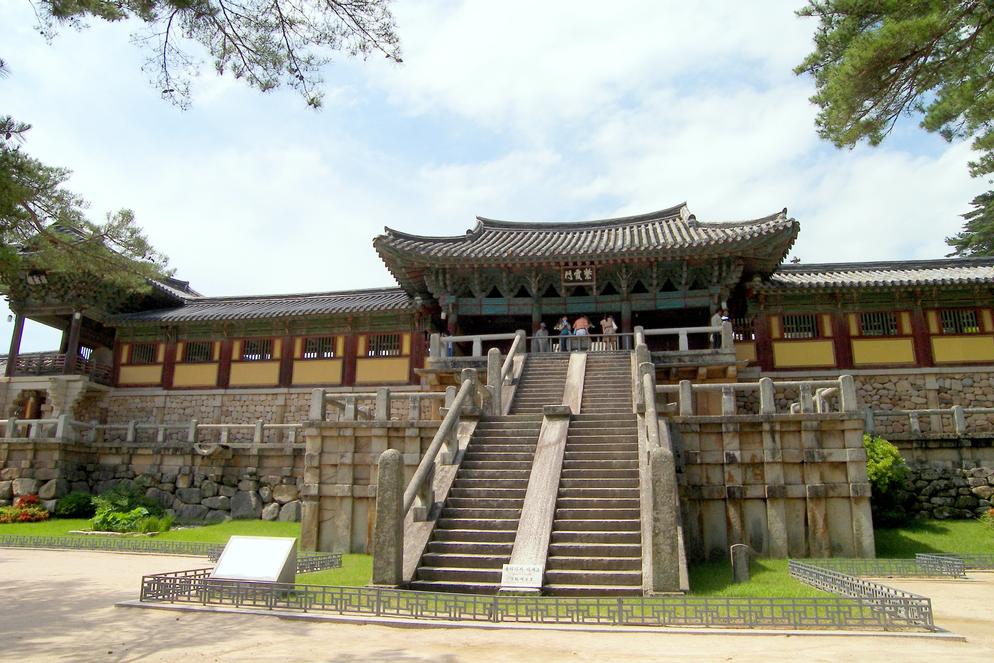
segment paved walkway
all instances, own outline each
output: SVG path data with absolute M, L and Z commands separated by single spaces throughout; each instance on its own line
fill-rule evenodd
M 941 662 L 994 660 L 994 574 L 977 574 L 965 582 L 890 581 L 895 585 L 933 597 L 939 625 L 969 637 L 967 642 L 878 637 L 708 635 L 538 631 L 503 631 L 468 628 L 410 629 L 281 619 L 263 616 L 180 612 L 112 607 L 115 602 L 137 598 L 141 574 L 203 566 L 200 559 L 67 551 L 0 550 L 0 660 L 203 661 L 367 661 L 388 663 L 552 662 L 733 661 L 922 661 Z

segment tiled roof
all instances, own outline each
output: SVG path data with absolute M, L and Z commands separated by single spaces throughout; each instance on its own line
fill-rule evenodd
M 414 309 L 414 302 L 402 289 L 394 287 L 336 292 L 238 297 L 203 297 L 189 298 L 183 306 L 172 308 L 151 310 L 115 316 L 110 320 L 111 324 L 120 324 L 151 322 L 187 322 L 260 319 L 405 310 Z
M 476 226 L 464 235 L 443 237 L 427 237 L 408 234 L 388 228 L 374 240 L 374 245 L 388 267 L 401 284 L 417 292 L 425 288 L 419 281 L 426 265 L 461 265 L 477 264 L 493 266 L 583 261 L 642 259 L 649 257 L 678 258 L 690 255 L 749 255 L 759 269 L 772 270 L 783 258 L 796 237 L 799 227 L 795 220 L 787 217 L 786 210 L 755 220 L 734 222 L 699 222 L 683 204 L 663 210 L 635 216 L 570 223 L 528 223 L 499 221 L 478 217 Z
M 781 266 L 761 288 L 774 290 L 793 289 L 875 288 L 893 288 L 923 286 L 958 286 L 974 284 L 994 285 L 994 258 L 952 258 L 933 260 L 812 264 L 790 264 Z

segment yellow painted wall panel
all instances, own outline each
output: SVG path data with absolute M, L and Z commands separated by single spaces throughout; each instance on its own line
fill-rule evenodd
M 994 331 L 994 322 L 992 322 L 992 318 L 990 309 L 981 309 L 982 318 L 983 330 L 988 333 Z
M 232 351 L 231 358 L 234 362 L 241 358 L 242 342 L 241 340 L 232 342 Z
M 161 343 L 156 343 L 156 351 L 157 363 L 163 363 L 165 359 L 165 344 Z
M 769 318 L 771 338 L 777 339 L 782 337 L 782 331 L 781 320 L 780 316 L 770 316 Z
M 408 382 L 409 376 L 409 357 L 399 358 L 359 358 L 356 363 L 356 377 L 355 381 L 357 384 L 404 383 Z
M 938 313 L 935 311 L 928 311 L 927 314 L 928 327 L 931 334 L 939 334 L 941 331 L 939 326 Z
M 217 385 L 218 364 L 214 363 L 196 363 L 194 364 L 176 364 L 174 371 L 173 383 L 174 387 L 212 387 Z
M 899 333 L 907 335 L 911 335 L 912 331 L 911 318 L 910 313 L 906 312 L 899 312 L 899 324 L 900 326 Z
M 915 361 L 913 340 L 909 338 L 893 339 L 865 339 L 852 339 L 853 362 L 855 366 L 869 365 L 913 364 Z
M 823 314 L 819 316 L 821 322 L 822 330 L 822 336 L 827 338 L 831 338 L 833 336 L 833 332 L 831 314 Z
M 968 336 L 938 336 L 931 339 L 934 359 L 937 364 L 948 363 L 966 363 L 994 361 L 994 336 L 970 335 Z
M 345 352 L 345 336 L 338 336 L 336 339 L 336 356 L 340 357 L 344 356 Z
M 295 361 L 293 368 L 292 384 L 297 385 L 326 384 L 336 385 L 342 383 L 343 359 L 331 359 L 329 360 L 305 360 Z
M 275 386 L 279 381 L 279 361 L 259 361 L 257 362 L 242 362 L 232 363 L 229 384 L 233 386 Z
M 162 365 L 133 365 L 131 366 L 121 366 L 119 376 L 119 384 L 130 385 L 152 385 L 161 384 L 162 378 Z
M 402 354 L 406 356 L 411 354 L 411 339 L 410 334 L 406 333 L 402 335 Z
M 358 341 L 356 345 L 357 348 L 356 353 L 356 357 L 361 357 L 366 355 L 366 351 L 368 339 L 369 338 L 365 336 L 361 336 L 356 340 Z
M 280 359 L 282 350 L 282 339 L 275 339 L 273 345 L 273 359 Z
M 182 360 L 183 352 L 185 345 L 185 341 L 177 343 L 174 357 L 174 361 L 178 362 Z
M 740 361 L 756 362 L 756 347 L 754 342 L 739 342 L 735 344 L 736 359 Z
M 120 361 L 122 364 L 128 359 L 130 350 L 130 343 L 125 343 L 121 345 L 121 352 Z
M 859 326 L 858 315 L 856 314 L 850 313 L 846 315 L 848 320 L 848 325 L 850 336 L 858 336 L 860 331 Z
M 294 342 L 294 358 L 298 359 L 302 357 L 302 348 L 304 339 L 297 337 Z
M 812 340 L 810 341 L 781 341 L 773 343 L 774 363 L 776 367 L 788 368 L 795 367 L 819 367 L 835 365 L 834 344 L 832 340 Z

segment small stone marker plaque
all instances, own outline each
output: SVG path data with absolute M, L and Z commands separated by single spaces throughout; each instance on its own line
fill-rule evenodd
M 294 583 L 296 574 L 296 538 L 240 536 L 231 536 L 223 551 L 211 576 L 212 578 L 269 582 Z
M 512 589 L 516 588 L 531 589 L 541 589 L 544 572 L 544 565 L 521 565 L 503 564 L 502 571 L 501 585 L 502 589 Z

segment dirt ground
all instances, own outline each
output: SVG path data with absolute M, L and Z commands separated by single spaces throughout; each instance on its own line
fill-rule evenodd
M 0 550 L 0 660 L 145 661 L 326 661 L 341 663 L 352 661 L 457 663 L 484 661 L 583 661 L 824 661 L 977 661 L 994 660 L 994 574 L 977 574 L 963 582 L 889 581 L 892 585 L 932 597 L 939 626 L 968 637 L 966 642 L 914 638 L 766 635 L 697 635 L 660 631 L 652 633 L 605 633 L 540 630 L 490 630 L 479 628 L 441 628 L 419 629 L 282 619 L 270 616 L 182 612 L 114 607 L 115 602 L 137 598 L 141 574 L 204 566 L 201 559 L 66 551 Z

